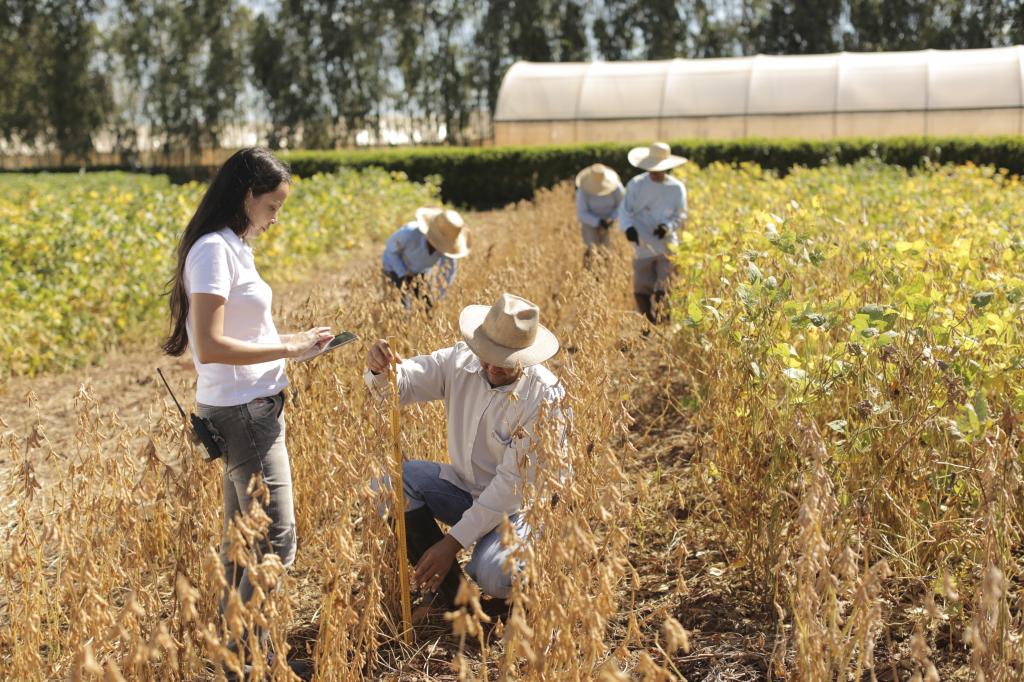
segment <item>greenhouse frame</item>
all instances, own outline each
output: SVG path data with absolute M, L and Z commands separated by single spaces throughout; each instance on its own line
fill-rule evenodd
M 624 62 L 556 63 L 516 62 L 503 77 L 494 117 L 495 145 L 523 145 L 694 138 L 729 139 L 748 137 L 825 139 L 862 136 L 867 137 L 1024 134 L 1023 45 L 1003 48 L 785 56 L 758 55 L 750 57 Z

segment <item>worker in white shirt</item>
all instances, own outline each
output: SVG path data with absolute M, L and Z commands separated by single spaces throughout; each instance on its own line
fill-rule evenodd
M 429 302 L 431 285 L 441 295 L 454 279 L 456 271 L 456 260 L 469 254 L 468 231 L 462 218 L 456 211 L 423 207 L 416 210 L 415 220 L 402 226 L 388 238 L 382 258 L 383 272 L 393 284 L 411 295 Z
M 505 565 L 511 550 L 501 543 L 499 525 L 506 516 L 521 539 L 529 533 L 522 514 L 524 481 L 532 481 L 536 471 L 540 435 L 554 429 L 555 439 L 543 442 L 562 444 L 563 432 L 560 405 L 565 393 L 557 378 L 541 364 L 555 354 L 560 346 L 555 336 L 539 322 L 540 308 L 525 299 L 504 292 L 493 306 L 469 305 L 460 313 L 459 324 L 463 341 L 428 354 L 401 361 L 385 340 L 375 341 L 368 353 L 365 380 L 370 389 L 382 398 L 389 386 L 388 366 L 395 361 L 400 404 L 443 400 L 446 408 L 449 463 L 412 459 L 402 463 L 408 555 L 415 567 L 412 583 L 426 592 L 427 607 L 451 609 L 461 579 L 456 557 L 460 549 L 474 547 L 466 569 L 485 594 L 498 598 L 502 607 L 512 588 L 512 570 Z M 444 534 L 434 519 L 451 526 Z
M 585 168 L 576 175 L 575 182 L 577 189 L 575 198 L 577 215 L 581 225 L 582 238 L 585 246 L 584 259 L 584 267 L 588 267 L 594 246 L 607 246 L 609 242 L 609 232 L 617 217 L 624 195 L 624 189 L 617 173 L 603 164 L 597 163 Z
M 634 293 L 638 310 L 654 324 L 663 319 L 666 304 L 665 297 L 669 282 L 674 272 L 674 266 L 669 258 L 670 246 L 678 243 L 677 230 L 685 225 L 687 218 L 686 190 L 683 183 L 666 172 L 687 162 L 686 158 L 672 154 L 669 145 L 659 142 L 646 147 L 632 148 L 628 154 L 630 164 L 646 172 L 631 179 L 627 185 L 625 197 L 620 210 L 620 227 L 634 246 Z

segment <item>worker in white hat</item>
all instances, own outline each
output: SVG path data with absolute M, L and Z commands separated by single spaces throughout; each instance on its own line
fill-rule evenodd
M 454 279 L 456 272 L 456 260 L 469 254 L 469 231 L 457 211 L 438 208 L 421 207 L 415 213 L 415 220 L 403 225 L 388 238 L 382 258 L 384 274 L 395 286 L 416 297 L 424 299 L 429 303 L 431 288 L 442 294 Z
M 617 172 L 602 164 L 596 163 L 585 168 L 576 175 L 576 205 L 577 215 L 581 225 L 582 238 L 585 246 L 584 266 L 589 267 L 592 250 L 595 246 L 606 246 L 610 243 L 609 232 L 617 217 L 624 195 L 624 189 Z
M 513 570 L 505 564 L 512 550 L 501 543 L 499 525 L 507 517 L 521 539 L 529 534 L 522 515 L 524 481 L 533 481 L 542 442 L 556 450 L 541 454 L 541 461 L 552 462 L 561 459 L 564 431 L 559 407 L 566 393 L 554 375 L 541 364 L 558 352 L 559 344 L 553 333 L 540 324 L 540 310 L 535 304 L 506 292 L 492 305 L 470 305 L 462 310 L 458 321 L 463 341 L 431 353 L 402 361 L 383 338 L 369 348 L 365 382 L 382 399 L 389 389 L 388 368 L 395 361 L 400 404 L 443 400 L 447 417 L 448 462 L 410 459 L 402 463 L 408 554 L 415 567 L 412 582 L 426 591 L 434 607 L 451 609 L 461 578 L 456 556 L 461 549 L 474 547 L 466 571 L 487 595 L 498 598 L 501 605 L 512 589 Z M 451 527 L 442 533 L 435 518 Z M 386 478 L 374 482 L 375 489 L 388 483 Z
M 683 227 L 687 219 L 687 203 L 685 185 L 666 171 L 686 163 L 687 159 L 672 154 L 669 145 L 659 142 L 646 147 L 634 147 L 628 154 L 629 163 L 645 172 L 629 180 L 620 212 L 620 227 L 634 247 L 634 291 L 637 308 L 654 324 L 664 317 L 666 290 L 675 268 L 669 258 L 670 246 L 678 243 L 677 230 Z

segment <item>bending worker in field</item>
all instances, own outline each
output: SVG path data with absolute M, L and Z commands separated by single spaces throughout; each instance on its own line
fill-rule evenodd
M 397 363 L 397 382 L 401 404 L 444 400 L 448 423 L 448 463 L 407 459 L 403 464 L 407 545 L 410 562 L 416 567 L 411 582 L 423 589 L 427 607 L 451 610 L 460 582 L 460 569 L 456 559 L 460 549 L 473 547 L 472 557 L 465 569 L 486 594 L 500 599 L 499 612 L 512 588 L 512 570 L 505 565 L 511 550 L 501 543 L 499 526 L 506 515 L 520 538 L 526 538 L 529 532 L 522 515 L 524 481 L 532 481 L 538 465 L 538 441 L 553 428 L 560 453 L 563 433 L 560 406 L 565 392 L 554 375 L 541 364 L 558 352 L 559 344 L 554 335 L 539 323 L 540 308 L 525 299 L 505 293 L 491 306 L 469 305 L 460 313 L 459 324 L 463 342 L 426 354 L 402 361 L 383 339 L 375 342 L 368 352 L 365 382 L 381 398 L 389 389 L 388 368 L 392 360 Z M 451 527 L 443 534 L 435 518 Z
M 581 225 L 582 238 L 585 246 L 584 259 L 584 267 L 588 267 L 595 246 L 606 247 L 610 240 L 609 232 L 617 217 L 624 195 L 624 189 L 617 173 L 603 164 L 598 163 L 587 167 L 578 173 L 575 179 L 576 190 L 576 212 Z
M 469 254 L 468 239 L 469 233 L 461 216 L 453 210 L 426 207 L 417 209 L 414 220 L 402 226 L 388 238 L 382 258 L 383 272 L 393 284 L 407 294 L 431 304 L 431 288 L 435 289 L 441 296 L 454 279 L 456 272 L 456 260 Z
M 635 299 L 638 310 L 655 324 L 665 317 L 666 293 L 671 278 L 674 274 L 674 267 L 668 256 L 670 246 L 678 243 L 677 230 L 685 225 L 687 218 L 687 203 L 685 187 L 682 182 L 668 174 L 668 170 L 686 163 L 687 159 L 672 154 L 669 145 L 659 142 L 647 147 L 632 148 L 628 154 L 630 165 L 648 171 L 629 180 L 620 212 L 620 227 L 634 246 L 633 270 Z

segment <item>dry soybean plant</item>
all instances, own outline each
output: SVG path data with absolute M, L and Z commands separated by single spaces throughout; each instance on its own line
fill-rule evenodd
M 273 555 L 260 561 L 254 551 L 268 522 L 259 507 L 230 523 L 231 554 L 255 573 L 256 597 L 247 605 L 232 594 L 221 618 L 217 606 L 224 582 L 217 555 L 221 533 L 221 466 L 204 464 L 196 455 L 175 412 L 155 393 L 150 422 L 131 426 L 104 412 L 84 387 L 79 395 L 78 430 L 73 449 L 56 453 L 39 428 L 26 436 L 5 432 L 2 447 L 12 465 L 4 494 L 14 503 L 3 529 L 2 583 L 0 587 L 0 677 L 7 679 L 215 679 L 240 661 L 226 643 L 255 627 L 267 632 L 274 663 L 254 672 L 290 680 L 284 661 L 294 655 L 313 658 L 319 680 L 430 679 L 433 670 L 466 679 L 589 680 L 601 675 L 608 679 L 671 679 L 669 653 L 682 646 L 686 633 L 675 619 L 665 621 L 665 645 L 637 657 L 617 641 L 610 624 L 620 615 L 622 586 L 631 569 L 627 556 L 630 505 L 623 459 L 627 400 L 638 388 L 630 365 L 650 345 L 631 306 L 627 248 L 622 239 L 589 270 L 584 270 L 568 188 L 539 194 L 537 202 L 470 217 L 478 226 L 473 255 L 461 263 L 457 282 L 433 306 L 404 306 L 397 292 L 382 282 L 375 259 L 320 278 L 300 305 L 275 313 L 281 329 L 323 320 L 361 334 L 361 342 L 289 369 L 288 443 L 293 469 L 299 542 L 297 563 L 286 573 Z M 478 592 L 464 583 L 457 610 L 445 622 L 422 625 L 412 648 L 402 645 L 394 537 L 368 484 L 388 462 L 388 407 L 370 396 L 362 380 L 366 347 L 376 338 L 387 338 L 402 356 L 428 352 L 458 341 L 457 316 L 464 304 L 491 302 L 505 290 L 539 303 L 543 322 L 559 336 L 563 350 L 548 364 L 565 385 L 566 448 L 554 437 L 542 437 L 535 456 L 546 465 L 526 492 L 534 538 L 514 550 L 526 567 L 514 586 L 512 615 L 484 639 Z M 445 459 L 444 408 L 431 403 L 402 409 L 402 452 L 409 458 Z M 63 472 L 53 489 L 40 492 L 34 469 L 45 459 Z M 185 394 L 188 373 L 176 379 Z M 571 469 L 568 483 L 557 474 Z
M 677 348 L 697 387 L 692 419 L 706 446 L 697 469 L 720 543 L 751 583 L 760 586 L 764 610 L 778 616 L 769 675 L 798 679 L 933 678 L 940 662 L 945 673 L 978 680 L 1019 680 L 1024 673 L 1022 507 L 1019 334 L 1020 300 L 1016 291 L 1019 179 L 987 167 L 942 167 L 912 173 L 873 163 L 796 170 L 782 179 L 753 166 L 688 169 L 694 226 L 679 257 L 683 282 L 676 288 Z M 742 201 L 712 200 L 726 184 Z M 992 283 L 1011 283 L 1008 295 Z

